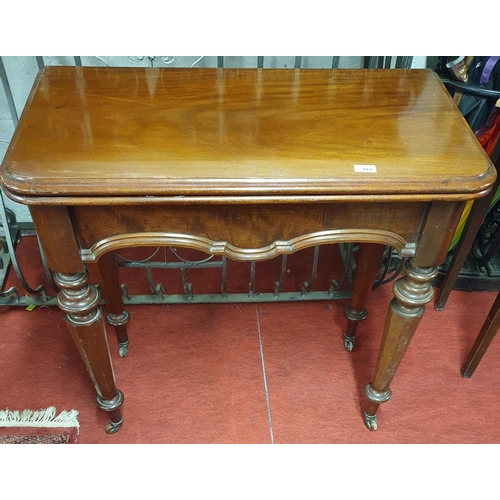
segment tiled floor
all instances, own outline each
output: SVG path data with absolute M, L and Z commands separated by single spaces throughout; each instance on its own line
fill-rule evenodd
M 94 405 L 95 392 L 67 331 L 61 313 L 55 308 L 40 307 L 30 312 L 18 307 L 0 307 L 0 407 L 37 409 L 53 405 L 58 409 L 77 409 L 80 413 L 80 443 L 456 443 L 500 443 L 500 428 L 496 425 L 500 404 L 495 389 L 500 376 L 500 352 L 494 342 L 473 377 L 466 381 L 459 376 L 459 369 L 495 297 L 495 293 L 453 292 L 447 307 L 439 314 L 429 306 L 392 385 L 393 397 L 379 410 L 379 430 L 369 433 L 362 420 L 364 388 L 372 376 L 388 304 L 392 296 L 391 285 L 386 285 L 371 293 L 367 305 L 369 316 L 360 327 L 355 350 L 351 353 L 344 350 L 342 341 L 344 301 L 225 304 L 154 305 L 130 306 L 130 349 L 127 358 L 118 358 L 113 329 L 108 330 L 117 384 L 126 397 L 123 407 L 124 425 L 116 435 L 108 436 L 103 431 L 107 416 Z

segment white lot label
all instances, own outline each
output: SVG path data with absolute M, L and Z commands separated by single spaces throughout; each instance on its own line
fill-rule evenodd
M 354 168 L 354 172 L 359 173 L 376 173 L 377 171 L 376 166 L 374 165 L 356 165 L 355 163 Z

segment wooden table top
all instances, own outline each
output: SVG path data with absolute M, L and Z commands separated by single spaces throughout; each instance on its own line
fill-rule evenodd
M 497 173 L 437 76 L 429 70 L 369 70 L 110 68 L 52 66 L 44 68 L 37 78 L 2 165 L 2 182 L 8 193 L 27 203 L 37 203 L 37 197 L 130 197 L 145 200 L 150 197 L 268 196 L 335 197 L 348 200 L 367 194 L 375 199 L 470 199 L 486 193 Z

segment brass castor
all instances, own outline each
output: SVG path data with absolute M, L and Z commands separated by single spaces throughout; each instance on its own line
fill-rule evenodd
M 365 425 L 370 431 L 376 431 L 377 429 L 377 422 L 376 415 L 371 416 L 364 412 L 363 417 Z

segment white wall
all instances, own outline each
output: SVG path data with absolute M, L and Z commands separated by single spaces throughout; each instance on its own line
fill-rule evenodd
M 9 82 L 18 116 L 20 116 L 38 70 L 38 66 L 35 57 L 21 56 L 2 57 Z M 151 59 L 147 56 L 82 56 L 82 65 L 87 66 L 151 66 Z M 5 92 L 0 83 L 0 162 L 3 158 L 14 130 L 14 125 Z M 217 56 L 205 56 L 200 60 L 200 56 L 154 56 L 153 62 L 155 66 L 189 67 L 195 63 L 199 67 L 217 67 Z M 332 68 L 332 56 L 303 56 L 301 64 L 302 68 Z M 224 67 L 257 67 L 257 56 L 225 56 L 224 61 Z M 295 56 L 264 56 L 264 67 L 295 67 Z M 31 221 L 28 209 L 24 206 L 12 202 L 4 197 L 6 206 L 14 211 L 19 221 Z M 362 56 L 341 56 L 339 60 L 339 68 L 357 68 L 362 67 Z M 44 65 L 75 65 L 74 57 L 44 56 Z M 426 64 L 426 56 L 413 56 L 412 68 L 423 68 Z

